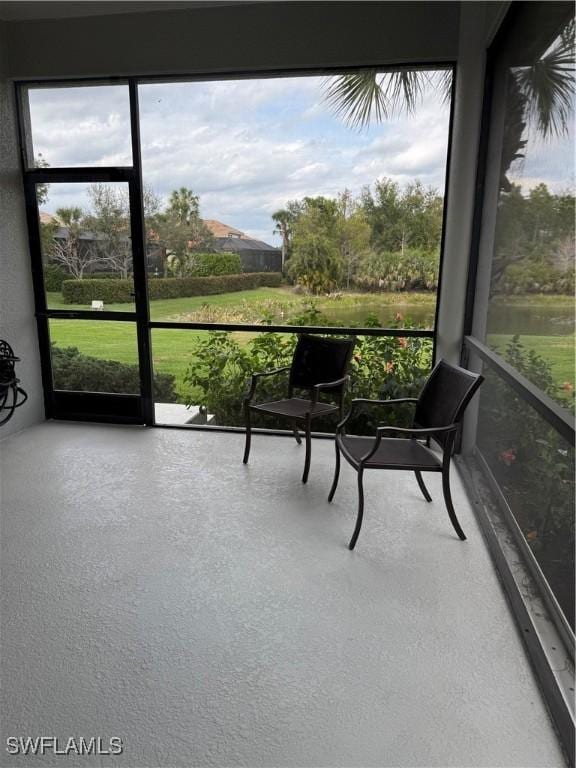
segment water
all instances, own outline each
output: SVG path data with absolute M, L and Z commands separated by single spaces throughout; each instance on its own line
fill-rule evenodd
M 535 306 L 510 304 L 491 304 L 488 321 L 488 334 L 511 334 L 545 336 L 563 336 L 573 334 L 575 329 L 574 307 L 559 305 L 552 304 Z
M 545 336 L 563 336 L 573 334 L 575 329 L 574 311 L 572 307 L 552 304 L 536 306 L 509 304 L 492 304 L 490 308 L 488 330 L 490 334 L 510 334 Z M 373 301 L 354 307 L 322 307 L 322 314 L 334 321 L 349 326 L 363 325 L 368 315 L 373 314 L 378 318 L 384 328 L 395 323 L 395 316 L 400 312 L 404 322 L 409 322 L 423 328 L 433 329 L 434 325 L 434 307 L 426 304 L 405 304 L 383 305 Z

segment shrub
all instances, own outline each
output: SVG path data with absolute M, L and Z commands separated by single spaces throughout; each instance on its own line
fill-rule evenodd
M 139 393 L 140 387 L 139 366 L 83 355 L 76 347 L 59 347 L 53 344 L 51 348 L 51 353 L 54 385 L 55 389 L 78 391 L 95 391 L 128 394 Z M 159 402 L 177 402 L 178 398 L 175 389 L 175 378 L 172 374 L 154 373 L 154 397 Z
M 281 274 L 267 272 L 211 276 L 207 277 L 172 278 L 157 278 L 147 282 L 150 300 L 220 294 L 263 287 L 278 287 L 281 282 Z M 65 280 L 62 285 L 63 302 L 71 304 L 90 304 L 92 300 L 101 300 L 107 303 L 127 303 L 133 300 L 132 294 L 134 289 L 132 280 L 110 279 L 85 279 L 81 280 Z
M 514 389 L 487 367 L 485 371 L 486 380 L 481 391 L 478 443 L 489 466 L 504 494 L 527 541 L 567 615 L 573 618 L 574 602 L 574 450 L 571 445 L 516 393 Z M 550 363 L 534 352 L 525 348 L 519 336 L 514 336 L 502 354 L 507 362 L 551 397 L 558 398 L 558 386 L 555 381 Z
M 64 280 L 62 284 L 62 294 L 64 303 L 73 304 L 89 304 L 94 300 L 101 300 L 107 303 L 128 303 L 133 301 L 132 293 L 134 289 L 132 280 L 116 279 L 101 279 L 87 278 L 80 280 Z
M 437 253 L 431 253 L 415 249 L 410 249 L 403 252 L 393 252 L 370 253 L 361 262 L 354 280 L 357 286 L 366 290 L 406 291 L 413 290 L 436 290 L 437 286 L 439 265 L 439 258 Z
M 247 389 L 251 373 L 289 365 L 297 338 L 295 334 L 277 333 L 261 333 L 246 344 L 240 344 L 232 334 L 225 332 L 211 332 L 202 338 L 198 338 L 193 342 L 190 365 L 183 380 L 187 387 L 186 400 L 187 405 L 200 405 L 203 410 L 214 415 L 216 424 L 231 426 L 243 426 L 242 400 Z M 348 404 L 352 397 L 385 398 L 417 395 L 430 371 L 432 355 L 432 344 L 430 339 L 366 336 L 358 338 L 350 371 L 351 382 L 347 395 Z M 258 384 L 257 399 L 262 401 L 280 399 L 286 396 L 287 379 L 285 375 L 265 377 Z M 359 410 L 353 422 L 349 424 L 350 431 L 360 434 L 373 433 L 375 426 L 385 417 L 383 413 Z M 316 308 L 313 317 L 298 316 L 289 320 L 290 324 L 323 324 Z M 408 413 L 394 409 L 394 413 L 385 413 L 389 423 L 407 425 Z M 255 426 L 287 428 L 285 422 L 275 424 L 273 417 L 254 418 Z M 334 418 L 315 421 L 315 427 L 320 431 L 334 431 Z M 377 327 L 377 322 L 370 317 L 363 325 Z
M 239 254 L 235 253 L 193 253 L 192 258 L 191 277 L 204 277 L 222 275 L 239 274 L 243 272 L 242 262 Z
M 62 285 L 63 281 L 69 278 L 69 274 L 59 266 L 55 264 L 48 264 L 44 266 L 44 276 L 45 290 L 49 292 L 62 292 Z
M 506 294 L 524 294 L 529 293 L 562 294 L 573 295 L 575 288 L 575 269 L 562 270 L 540 262 L 519 262 L 506 267 L 497 287 L 499 292 Z

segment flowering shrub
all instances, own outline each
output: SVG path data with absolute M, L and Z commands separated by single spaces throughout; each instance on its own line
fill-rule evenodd
M 231 426 L 243 425 L 242 401 L 247 390 L 252 373 L 290 365 L 297 338 L 294 334 L 271 332 L 260 333 L 246 344 L 240 344 L 232 333 L 224 332 L 209 332 L 206 337 L 196 340 L 192 349 L 192 358 L 184 380 L 187 389 L 187 404 L 199 405 L 215 417 L 214 423 Z M 357 342 L 350 369 L 350 386 L 347 393 L 347 406 L 353 397 L 384 399 L 402 396 L 417 396 L 430 370 L 432 357 L 432 339 L 385 336 L 360 336 Z M 411 411 L 387 408 L 386 413 L 360 408 L 349 431 L 361 434 L 374 433 L 374 427 L 385 418 L 389 424 L 408 424 Z M 287 374 L 260 379 L 256 395 L 256 401 L 280 399 L 287 396 Z M 327 321 L 316 307 L 312 307 L 287 321 L 292 325 L 321 325 Z M 254 425 L 286 429 L 286 422 L 275 423 L 272 417 L 262 416 Z M 317 421 L 317 430 L 334 431 L 335 420 Z M 365 327 L 379 327 L 378 321 L 370 316 L 364 323 Z M 393 327 L 399 327 L 402 319 L 399 314 Z
M 538 562 L 568 617 L 574 619 L 574 452 L 570 445 L 500 378 L 488 368 L 485 372 L 486 381 L 481 389 L 478 444 Z M 508 344 L 504 357 L 518 371 L 552 397 L 556 395 L 558 387 L 553 378 L 549 363 L 535 353 L 524 348 L 517 335 Z

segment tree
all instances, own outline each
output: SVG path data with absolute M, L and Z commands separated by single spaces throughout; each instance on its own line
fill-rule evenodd
M 416 248 L 431 253 L 439 250 L 440 245 L 443 215 L 443 198 L 434 188 L 425 189 L 418 180 L 409 184 L 402 190 L 397 183 L 385 178 L 375 182 L 373 194 L 368 187 L 361 192 L 361 205 L 371 229 L 371 245 L 376 251 L 397 252 L 403 253 L 409 248 Z
M 373 120 L 378 123 L 404 113 L 412 114 L 426 91 L 433 90 L 440 92 L 445 100 L 449 100 L 452 83 L 452 73 L 449 69 L 441 71 L 431 72 L 424 70 L 400 69 L 393 72 L 379 72 L 375 69 L 366 69 L 359 72 L 328 78 L 324 85 L 324 99 L 337 115 L 352 128 L 366 129 Z
M 293 224 L 292 251 L 288 266 L 288 273 L 296 282 L 317 294 L 330 291 L 340 284 L 342 276 L 342 265 L 337 217 L 338 209 L 336 201 L 322 197 L 311 198 L 307 197 L 302 201 L 302 211 Z
M 88 193 L 91 203 L 91 212 L 83 219 L 83 226 L 91 232 L 98 255 L 98 261 L 108 270 L 118 272 L 121 278 L 126 280 L 133 270 L 133 259 L 130 222 L 130 202 L 128 189 L 123 185 L 112 185 L 95 183 L 88 188 Z M 159 199 L 151 189 L 144 187 L 143 196 L 144 217 L 147 237 L 152 236 L 148 226 L 159 212 Z
M 50 254 L 51 260 L 59 264 L 75 279 L 82 279 L 86 269 L 94 264 L 99 259 L 93 243 L 87 241 L 81 242 L 80 237 L 84 215 L 80 207 L 58 208 L 56 214 L 65 232 L 64 238 L 54 238 Z
M 104 264 L 107 270 L 118 272 L 121 278 L 127 279 L 133 268 L 132 251 L 132 245 L 130 235 L 130 208 L 128 191 L 123 185 L 119 187 L 106 184 L 91 184 L 88 190 L 88 195 L 91 202 L 91 213 L 85 218 L 83 225 L 89 230 L 98 254 L 98 260 Z
M 45 204 L 48 200 L 49 184 L 46 183 L 36 184 L 36 194 L 38 205 L 39 207 Z M 44 168 L 49 167 L 49 163 L 45 159 L 41 153 L 38 154 L 34 161 L 34 167 L 39 168 Z
M 346 288 L 349 289 L 352 280 L 362 257 L 366 255 L 370 249 L 370 243 L 371 229 L 364 212 L 352 195 L 351 191 L 347 189 L 339 194 L 337 202 L 338 210 L 337 228 L 339 240 L 340 258 L 344 272 Z
M 154 224 L 159 239 L 170 253 L 173 272 L 178 276 L 185 276 L 194 268 L 194 251 L 210 251 L 213 245 L 213 235 L 200 217 L 199 208 L 199 197 L 195 195 L 191 189 L 183 187 L 172 192 L 166 210 L 155 217 Z

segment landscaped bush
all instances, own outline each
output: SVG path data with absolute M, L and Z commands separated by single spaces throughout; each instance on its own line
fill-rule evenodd
M 489 466 L 503 492 L 528 543 L 568 617 L 573 623 L 574 615 L 574 549 L 575 535 L 573 510 L 574 488 L 574 448 L 514 391 L 506 381 L 487 368 L 484 373 L 486 380 L 480 392 L 480 410 L 478 443 Z M 558 385 L 555 380 L 550 363 L 533 351 L 525 349 L 520 337 L 514 336 L 502 353 L 505 360 L 550 397 L 558 398 Z M 573 411 L 573 404 L 565 403 Z
M 51 350 L 53 377 L 55 389 L 133 394 L 140 391 L 139 366 L 83 355 L 76 347 L 59 347 L 53 344 Z M 159 402 L 178 402 L 175 388 L 175 378 L 172 374 L 154 373 L 154 399 Z
M 369 253 L 360 263 L 354 281 L 356 286 L 365 290 L 399 291 L 422 290 L 436 290 L 438 277 L 439 263 L 438 253 L 430 253 L 417 249 L 410 249 L 403 252 L 391 252 Z
M 498 284 L 498 291 L 507 294 L 524 294 L 529 293 L 562 294 L 573 295 L 575 288 L 575 269 L 561 270 L 544 263 L 534 262 L 521 262 L 516 264 L 511 264 L 507 266 Z
M 90 273 L 90 278 L 95 279 L 120 279 L 120 275 L 119 272 L 101 272 L 100 271 L 96 272 Z
M 239 274 L 243 272 L 242 262 L 238 253 L 194 253 L 192 256 L 191 276 L 198 277 L 204 277 L 222 275 Z
M 44 266 L 44 278 L 45 290 L 49 292 L 61 292 L 63 281 L 69 278 L 69 274 L 63 269 L 57 265 L 53 264 L 48 264 Z
M 89 304 L 94 300 L 101 300 L 107 303 L 128 303 L 133 301 L 134 286 L 132 280 L 118 279 L 101 279 L 88 278 L 80 280 L 65 280 L 62 285 L 62 294 L 64 303 L 73 304 Z
M 211 276 L 207 277 L 172 278 L 159 278 L 148 281 L 148 289 L 150 300 L 211 295 L 252 289 L 260 287 L 278 287 L 281 282 L 281 274 L 269 272 Z M 89 304 L 94 300 L 101 300 L 105 303 L 127 303 L 133 300 L 132 294 L 134 289 L 132 280 L 110 279 L 101 280 L 95 279 L 84 279 L 82 280 L 65 280 L 62 285 L 63 301 L 70 304 Z
M 289 365 L 297 338 L 295 334 L 261 333 L 247 343 L 241 344 L 232 334 L 225 332 L 211 332 L 205 337 L 196 339 L 192 344 L 190 365 L 183 381 L 187 387 L 186 402 L 190 405 L 199 405 L 207 412 L 214 415 L 214 422 L 220 425 L 243 426 L 242 401 L 247 389 L 251 373 Z M 432 352 L 432 340 L 419 338 L 363 336 L 358 338 L 350 370 L 351 381 L 347 396 L 348 405 L 352 397 L 385 398 L 417 396 L 431 368 Z M 400 409 L 385 414 L 377 411 L 360 410 L 349 426 L 351 432 L 370 435 L 385 416 L 390 424 L 408 425 L 410 415 Z M 262 401 L 280 399 L 286 396 L 287 375 L 263 377 L 258 385 L 257 399 Z M 300 315 L 288 320 L 289 324 L 322 325 L 322 315 L 316 308 L 311 316 Z M 274 424 L 273 417 L 254 418 L 255 426 L 287 428 L 285 423 Z M 334 431 L 334 418 L 315 421 L 315 428 L 319 430 Z M 368 318 L 362 325 L 378 327 L 374 318 Z M 399 316 L 395 328 L 402 321 Z M 408 327 L 404 320 L 402 327 Z

